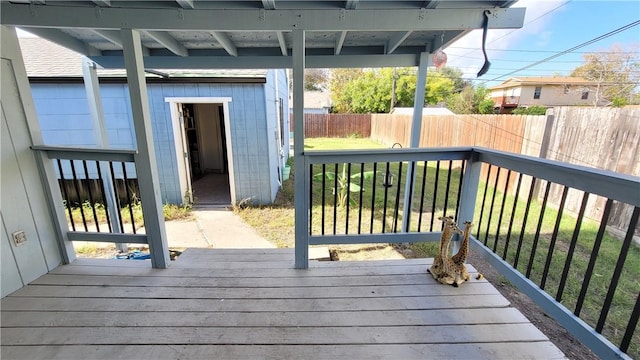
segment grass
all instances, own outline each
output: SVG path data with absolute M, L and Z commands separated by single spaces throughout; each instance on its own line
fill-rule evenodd
M 577 221 L 575 215 L 564 213 L 559 218 L 558 211 L 548 206 L 543 213 L 541 202 L 535 200 L 531 203 L 525 224 L 526 201 L 523 197 L 529 187 L 523 187 L 520 198 L 515 205 L 515 220 L 510 229 L 508 220 L 500 221 L 500 211 L 503 219 L 510 219 L 516 196 L 503 194 L 481 182 L 476 203 L 474 235 L 510 263 L 515 264 L 520 273 L 526 274 L 530 263 L 529 278 L 540 286 L 547 262 L 549 263 L 544 289 L 553 297 L 557 296 L 561 277 Z M 399 220 L 401 222 L 406 166 L 404 162 L 399 194 L 397 184 L 387 194 L 387 214 L 383 214 L 385 201 L 379 196 L 384 194 L 385 189 L 380 182 L 363 182 L 362 219 L 357 218 L 360 201 L 358 194 L 355 204 L 351 203 L 349 217 L 345 208 L 337 207 L 335 213 L 336 233 L 356 233 L 359 221 L 363 232 L 370 232 L 373 217 L 373 232 L 380 232 L 384 221 L 386 232 L 393 223 L 397 196 Z M 420 194 L 414 194 L 410 228 L 417 231 L 419 220 L 421 231 L 439 231 L 439 221 L 433 221 L 429 213 L 453 215 L 455 210 L 460 174 L 459 164 L 453 163 L 448 193 L 446 189 L 448 164 L 445 160 L 438 172 L 433 162 L 428 163 L 422 217 L 420 218 Z M 281 247 L 292 247 L 294 242 L 293 180 L 296 172 L 293 166 L 291 179 L 285 182 L 276 202 L 269 206 L 237 209 L 238 214 L 264 236 Z M 619 346 L 640 289 L 640 248 L 632 246 L 624 264 L 623 269 L 602 334 Z M 604 236 L 580 315 L 583 320 L 593 327 L 597 322 L 623 242 L 608 234 Z M 598 222 L 585 218 L 579 228 L 579 234 L 567 273 L 567 280 L 560 302 L 571 311 L 574 311 L 599 226 Z M 311 150 L 381 148 L 384 147 L 368 139 L 306 139 L 305 148 Z M 314 234 L 322 233 L 322 183 L 314 180 L 312 193 L 311 226 Z M 325 181 L 325 222 L 334 224 L 334 202 L 333 185 Z M 436 242 L 411 244 L 417 257 L 433 257 L 439 248 Z M 640 358 L 640 333 L 636 330 L 627 354 L 634 358 Z M 421 184 L 424 176 L 424 163 L 416 167 L 416 184 Z M 553 249 L 549 251 L 557 219 L 560 219 Z M 390 164 L 390 171 L 399 175 L 399 163 Z M 360 164 L 352 165 L 352 174 L 360 172 Z M 482 208 L 482 197 L 486 187 L 487 200 Z M 365 164 L 363 171 L 373 170 L 373 164 Z M 325 233 L 333 233 L 333 225 L 325 227 Z M 433 189 L 436 183 L 438 190 L 433 201 Z M 316 166 L 313 173 L 321 172 L 321 166 Z M 327 166 L 327 171 L 335 171 L 334 166 Z M 450 195 L 445 205 L 445 193 Z M 421 192 L 421 185 L 418 185 L 416 192 Z M 541 219 L 539 234 L 535 236 Z M 371 197 L 375 187 L 376 198 Z M 495 192 L 495 202 L 491 201 Z M 490 222 L 487 214 L 492 214 Z

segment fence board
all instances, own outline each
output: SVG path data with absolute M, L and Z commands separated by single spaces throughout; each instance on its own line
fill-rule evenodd
M 352 136 L 363 137 L 370 137 L 371 133 L 371 114 L 304 114 L 305 122 L 305 138 L 328 137 L 348 137 Z M 293 118 L 291 114 L 290 127 L 290 131 L 293 131 Z

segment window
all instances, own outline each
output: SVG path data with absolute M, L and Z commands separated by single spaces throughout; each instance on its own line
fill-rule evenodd
M 540 99 L 542 87 L 538 86 L 536 87 L 535 88 L 534 93 L 534 97 L 532 98 L 536 99 Z
M 564 94 L 568 94 L 569 92 L 569 87 L 566 85 L 564 85 L 563 88 L 563 92 Z
M 581 99 L 584 100 L 588 99 L 589 92 L 590 91 L 585 89 L 585 90 L 582 91 L 582 94 Z

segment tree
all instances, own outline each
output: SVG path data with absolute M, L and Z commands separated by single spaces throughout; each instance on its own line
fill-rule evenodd
M 519 107 L 513 110 L 511 114 L 520 115 L 544 115 L 546 114 L 546 110 L 547 108 L 543 106 L 533 105 L 535 106 L 523 107 Z
M 483 86 L 479 86 L 475 88 L 471 85 L 466 85 L 460 93 L 451 94 L 446 101 L 447 107 L 456 114 L 489 114 L 493 113 L 494 106 L 494 102 L 489 96 L 489 91 Z
M 305 69 L 305 90 L 310 91 L 319 91 L 324 90 L 327 88 L 329 77 L 328 79 L 328 74 L 327 70 L 323 69 Z
M 610 50 L 586 54 L 584 56 L 585 63 L 572 71 L 571 76 L 581 77 L 585 79 L 596 83 L 593 99 L 593 105 L 596 106 L 603 102 L 609 105 L 615 105 L 619 106 L 634 103 L 638 97 L 638 86 L 640 83 L 640 61 L 637 49 L 624 50 L 620 45 L 613 45 Z

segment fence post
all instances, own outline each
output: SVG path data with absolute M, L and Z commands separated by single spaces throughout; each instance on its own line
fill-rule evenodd
M 478 161 L 478 153 L 472 150 L 469 158 L 466 163 L 466 168 L 464 169 L 464 173 L 460 198 L 460 206 L 457 219 L 456 220 L 460 228 L 464 228 L 464 222 L 468 220 L 473 222 L 474 216 L 475 206 L 479 184 L 482 162 Z M 460 243 L 458 234 L 456 236 L 456 241 L 453 242 L 453 252 L 456 253 L 458 251 Z

